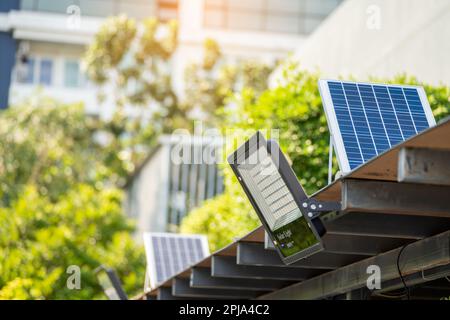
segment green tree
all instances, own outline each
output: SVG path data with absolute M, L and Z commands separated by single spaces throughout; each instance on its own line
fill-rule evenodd
M 193 62 L 186 68 L 184 77 L 185 89 L 185 98 L 182 102 L 188 106 L 190 110 L 198 110 L 203 113 L 200 118 L 207 120 L 209 125 L 215 127 L 219 127 L 222 120 L 222 114 L 218 111 L 229 102 L 229 98 L 235 93 L 239 92 L 243 88 L 251 88 L 257 96 L 267 88 L 267 79 L 272 71 L 274 66 L 250 59 L 231 64 L 225 62 L 220 47 L 213 39 L 207 39 L 204 41 L 203 60 L 200 62 Z
M 152 137 L 153 133 L 139 127 L 130 127 L 126 121 L 120 121 L 119 115 L 107 122 L 88 116 L 81 105 L 65 105 L 48 98 L 38 97 L 2 112 L 0 116 L 0 236 L 0 298 L 61 299 L 77 298 L 86 299 L 103 297 L 92 270 L 102 263 L 117 269 L 128 293 L 132 293 L 143 286 L 145 261 L 142 248 L 134 243 L 130 237 L 133 226 L 122 213 L 121 205 L 122 191 L 116 188 L 132 169 L 133 163 L 124 153 L 128 153 L 130 147 L 136 143 L 128 138 L 129 132 L 138 141 Z M 66 270 L 69 265 L 78 265 L 82 272 L 82 290 L 68 290 L 66 286 Z
M 180 128 L 192 129 L 193 120 L 200 118 L 213 126 L 216 122 L 216 110 L 223 106 L 230 93 L 243 85 L 262 92 L 266 87 L 265 80 L 272 70 L 271 66 L 248 60 L 232 65 L 224 63 L 219 45 L 213 39 L 204 39 L 203 54 L 197 61 L 190 61 L 185 71 L 185 89 L 182 93 L 175 90 L 171 74 L 174 54 L 176 53 L 178 38 L 178 27 L 175 21 L 163 23 L 154 18 L 148 18 L 140 22 L 125 16 L 111 17 L 104 23 L 86 52 L 84 60 L 88 76 L 92 81 L 101 87 L 108 85 L 112 86 L 114 94 L 114 101 L 119 108 L 126 105 L 140 107 L 145 113 L 149 114 L 154 131 L 168 133 Z M 101 95 L 101 101 L 105 98 Z
M 114 95 L 114 102 L 118 108 L 128 105 L 146 107 L 150 105 L 154 106 L 151 112 L 154 122 L 155 131 L 167 131 L 170 127 L 185 127 L 186 111 L 180 108 L 177 97 L 172 87 L 172 81 L 170 71 L 170 62 L 177 45 L 177 37 L 178 29 L 176 21 L 162 23 L 155 18 L 148 18 L 139 23 L 134 19 L 122 15 L 110 18 L 103 24 L 86 52 L 84 59 L 88 77 L 101 88 L 106 85 L 112 86 Z M 104 92 L 100 96 L 100 101 L 104 100 Z
M 130 236 L 133 227 L 121 213 L 121 191 L 113 188 L 107 188 L 99 190 L 92 186 L 84 184 L 77 184 L 64 194 L 60 195 L 56 201 L 50 201 L 48 197 L 41 197 L 35 185 L 28 185 L 17 200 L 9 208 L 0 208 L 0 255 L 3 259 L 0 263 L 0 299 L 82 299 L 103 298 L 102 292 L 94 273 L 95 268 L 103 263 L 116 268 L 127 292 L 134 293 L 142 286 L 145 270 L 143 249 L 135 245 Z M 72 265 L 80 266 L 81 272 L 81 289 L 71 291 L 67 286 L 68 275 L 65 270 Z
M 327 182 L 328 167 L 329 137 L 328 129 L 318 88 L 319 73 L 311 73 L 300 69 L 296 64 L 288 63 L 283 70 L 283 81 L 277 86 L 258 95 L 251 89 L 246 88 L 234 96 L 234 108 L 223 108 L 219 111 L 223 117 L 222 130 L 227 133 L 227 139 L 234 128 L 243 142 L 256 130 L 265 130 L 278 129 L 281 148 L 289 157 L 291 164 L 301 183 L 310 194 L 325 186 Z M 257 223 L 258 219 L 230 168 L 226 164 L 223 168 L 225 179 L 225 194 L 208 201 L 200 208 L 193 210 L 182 222 L 181 231 L 187 233 L 207 233 L 210 240 L 211 249 L 218 249 L 231 242 L 235 237 L 239 237 L 252 230 Z M 382 82 L 421 85 L 425 88 L 432 109 L 437 122 L 450 114 L 450 88 L 445 86 L 433 86 L 419 82 L 416 78 L 401 75 L 388 80 L 373 79 Z M 224 150 L 227 155 L 234 150 Z M 225 145 L 235 148 L 230 142 Z M 334 170 L 338 168 L 334 159 Z M 231 223 L 225 223 L 228 218 Z M 231 139 L 236 138 L 231 134 Z M 245 130 L 249 130 L 246 136 Z
M 146 152 L 135 152 L 134 159 L 129 155 L 133 147 L 145 141 L 150 147 L 155 140 L 154 132 L 149 126 L 134 122 L 130 123 L 118 113 L 110 120 L 106 121 L 87 116 L 82 105 L 76 104 L 62 104 L 50 98 L 38 95 L 32 99 L 26 100 L 20 105 L 12 107 L 1 113 L 0 122 L 0 188 L 0 205 L 7 205 L 19 195 L 26 184 L 33 184 L 37 186 L 41 195 L 56 199 L 58 195 L 67 191 L 76 183 L 81 182 L 100 185 L 105 184 L 120 185 L 128 174 L 134 169 L 134 163 L 139 161 Z

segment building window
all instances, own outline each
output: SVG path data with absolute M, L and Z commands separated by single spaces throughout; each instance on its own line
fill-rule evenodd
M 82 76 L 80 72 L 79 62 L 77 61 L 73 61 L 67 60 L 69 61 L 65 61 L 64 68 L 64 86 L 74 88 L 72 87 L 77 87 L 81 86 L 82 78 Z
M 39 84 L 46 85 L 50 86 L 52 83 L 53 61 L 49 59 L 43 59 L 40 61 L 39 80 Z
M 204 0 L 204 27 L 234 30 L 243 30 L 303 34 L 310 34 L 343 0 Z
M 178 19 L 178 0 L 158 0 L 157 3 L 157 16 L 160 20 L 165 21 L 174 20 Z
M 35 59 L 31 58 L 28 58 L 24 61 L 20 62 L 20 64 L 18 64 L 17 71 L 17 81 L 20 83 L 28 84 L 32 84 L 34 82 L 35 70 Z

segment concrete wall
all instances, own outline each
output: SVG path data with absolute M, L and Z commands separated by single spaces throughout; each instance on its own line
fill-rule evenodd
M 444 83 L 450 86 L 450 0 L 347 0 L 319 27 L 295 54 L 295 59 L 299 61 L 304 68 L 311 69 L 319 68 L 324 77 L 334 78 L 340 75 L 345 77 L 351 74 L 359 80 L 367 80 L 368 76 L 390 77 L 396 74 L 405 72 L 410 75 L 415 75 L 421 80 L 434 84 Z
M 167 218 L 166 213 L 168 193 L 168 169 L 169 148 L 161 147 L 153 156 L 151 162 L 150 160 L 134 178 L 127 190 L 127 197 L 125 205 L 125 210 L 128 216 L 136 220 L 137 229 L 136 236 L 137 240 L 142 241 L 142 234 L 145 232 L 167 232 Z

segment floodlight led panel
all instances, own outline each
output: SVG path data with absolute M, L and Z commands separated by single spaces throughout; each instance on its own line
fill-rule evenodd
M 325 111 L 341 171 L 348 172 L 398 144 L 428 128 L 436 124 L 424 90 L 420 86 L 390 85 L 332 80 L 319 80 L 319 86 Z
M 272 241 L 283 262 L 289 264 L 323 249 L 319 233 L 307 215 L 302 205 L 308 198 L 298 181 L 292 169 L 276 143 L 272 141 L 267 142 L 259 131 L 228 157 L 228 161 Z
M 168 233 L 144 233 L 144 243 L 146 252 L 147 264 L 147 272 L 149 277 L 150 287 L 154 288 L 178 273 L 209 255 L 208 245 L 206 236 L 202 235 L 188 235 Z

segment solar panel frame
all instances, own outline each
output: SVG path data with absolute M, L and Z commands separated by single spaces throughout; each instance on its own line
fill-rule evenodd
M 436 125 L 435 120 L 424 89 L 420 86 L 408 85 L 402 85 L 362 82 L 346 81 L 330 79 L 319 79 L 319 88 L 332 140 L 333 145 L 341 172 L 345 174 L 352 171 L 372 158 L 385 152 L 399 143 L 411 137 L 404 139 L 400 126 L 400 122 L 397 117 L 398 111 L 394 112 L 396 115 L 396 120 L 400 129 L 401 137 L 395 138 L 395 135 L 389 136 L 386 131 L 386 137 L 388 140 L 389 148 L 379 152 L 375 140 L 373 140 L 373 145 L 376 152 L 369 159 L 369 152 L 367 155 L 367 159 L 365 159 L 358 139 L 358 145 L 361 155 L 362 162 L 357 165 L 354 161 L 352 169 L 344 142 L 343 135 L 339 126 L 335 107 L 330 90 L 329 83 L 341 83 L 344 91 L 344 85 L 356 85 L 358 92 L 358 96 L 361 102 L 364 113 L 366 117 L 366 121 L 370 128 L 370 123 L 367 117 L 367 111 L 363 101 L 363 97 L 360 91 L 360 86 L 371 86 L 376 104 L 385 130 L 387 130 L 383 120 L 386 115 L 382 116 L 378 99 L 380 99 L 374 89 L 380 90 L 384 88 L 395 90 L 400 88 L 406 90 L 411 89 L 416 90 L 428 124 L 428 128 Z M 359 138 L 354 126 L 354 122 L 352 119 L 353 130 L 355 130 L 355 136 Z M 390 101 L 393 106 L 393 100 L 389 92 Z M 407 99 L 405 99 L 406 105 L 410 108 Z M 372 132 L 370 131 L 371 138 L 374 139 Z M 410 112 L 413 123 L 414 121 L 412 113 Z M 348 107 L 348 100 L 346 102 Z M 380 142 L 380 146 L 383 144 Z M 381 95 L 380 91 L 378 94 Z
M 209 255 L 209 249 L 206 235 L 194 235 L 156 232 L 148 232 L 143 234 L 145 251 L 146 255 L 147 269 L 146 286 L 145 290 L 154 288 L 190 265 L 198 262 L 202 259 Z M 161 247 L 162 241 L 166 241 L 169 248 L 172 245 L 178 246 L 178 251 L 180 256 L 177 261 L 184 256 L 184 258 L 190 260 L 191 256 L 193 258 L 189 265 L 181 266 L 178 264 L 179 269 L 175 269 L 173 252 L 161 251 Z M 195 252 L 185 252 L 179 248 L 180 244 L 179 240 L 192 240 L 190 241 L 182 241 L 183 248 L 189 250 L 194 249 Z M 159 253 L 165 256 L 169 262 L 159 261 Z M 165 279 L 161 281 L 158 277 L 158 269 Z M 201 247 L 197 247 L 194 243 L 190 244 L 194 240 L 198 240 Z M 196 251 L 197 249 L 201 249 L 201 253 Z M 162 264 L 166 263 L 166 269 Z M 170 270 L 166 270 L 168 265 Z

